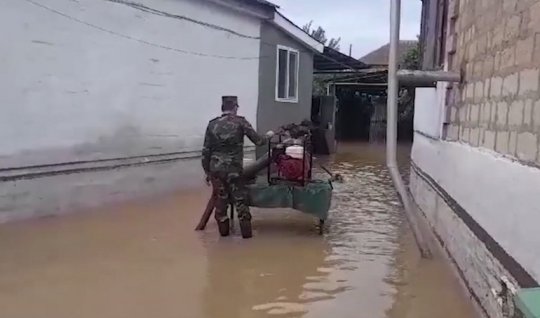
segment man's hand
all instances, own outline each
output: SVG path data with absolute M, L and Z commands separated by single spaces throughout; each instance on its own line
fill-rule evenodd
M 272 138 L 275 136 L 275 133 L 271 130 L 269 131 L 265 134 L 267 138 L 271 139 Z

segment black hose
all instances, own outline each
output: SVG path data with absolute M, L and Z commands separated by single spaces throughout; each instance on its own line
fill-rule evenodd
M 256 177 L 258 173 L 266 168 L 270 165 L 271 159 L 267 152 L 260 158 L 255 162 L 251 164 L 245 168 L 244 169 L 242 176 L 243 179 L 247 180 L 251 180 Z

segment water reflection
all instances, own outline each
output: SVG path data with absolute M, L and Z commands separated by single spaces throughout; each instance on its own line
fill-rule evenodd
M 330 230 L 325 239 L 331 249 L 326 258 L 326 267 L 332 269 L 326 280 L 337 282 L 343 287 L 340 293 L 336 295 L 333 301 L 325 301 L 314 304 L 306 317 L 326 317 L 335 313 L 335 307 L 339 306 L 339 317 L 357 317 L 359 310 L 367 317 L 385 317 L 385 312 L 392 304 L 392 296 L 395 290 L 392 284 L 387 283 L 386 279 L 392 272 L 392 263 L 398 244 L 398 234 L 403 221 L 400 204 L 391 183 L 391 179 L 384 166 L 384 148 L 376 145 L 353 144 L 341 146 L 338 154 L 325 162 L 335 173 L 340 173 L 346 182 L 336 184 L 331 213 Z
M 335 291 L 327 288 L 323 289 L 310 285 L 328 275 L 324 270 L 325 257 L 329 252 L 329 245 L 317 235 L 311 220 L 291 211 L 278 211 L 268 210 L 255 212 L 254 228 L 257 238 L 248 242 L 237 237 L 217 239 L 214 232 L 204 238 L 207 246 L 208 268 L 206 284 L 203 298 L 207 300 L 205 317 L 267 317 L 268 315 L 284 317 L 299 317 L 307 313 L 307 303 L 324 299 L 330 299 Z

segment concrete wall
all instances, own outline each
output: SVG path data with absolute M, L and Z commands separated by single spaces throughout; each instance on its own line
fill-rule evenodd
M 444 68 L 464 74 L 463 85 L 455 85 L 447 91 L 446 85 L 439 85 L 435 95 L 442 96 L 436 104 L 417 105 L 415 116 L 419 117 L 412 154 L 413 168 L 410 188 L 414 198 L 460 270 L 463 278 L 487 315 L 494 317 L 503 317 L 503 309 L 492 292 L 501 290 L 500 279 L 506 275 L 516 286 L 527 287 L 537 286 L 540 279 L 540 240 L 536 225 L 540 223 L 540 163 L 538 155 L 540 132 L 540 56 L 537 52 L 540 45 L 537 35 L 540 30 L 540 0 L 507 0 L 503 1 L 451 0 L 448 12 L 447 54 Z M 438 120 L 444 139 L 433 133 L 433 122 L 425 123 L 423 119 Z M 416 103 L 427 103 L 427 99 L 419 98 Z
M 183 160 L 166 161 L 150 164 L 126 166 L 114 169 L 105 169 L 99 170 L 91 169 L 80 171 L 76 173 L 64 173 L 56 175 L 44 175 L 34 178 L 21 178 L 0 182 L 0 224 L 7 222 L 18 221 L 31 218 L 65 214 L 105 205 L 132 200 L 139 200 L 180 190 L 203 186 L 204 177 L 200 165 L 200 158 L 187 158 Z
M 4 42 L 0 55 L 0 102 L 2 109 L 0 120 L 0 167 L 8 167 L 151 154 L 200 149 L 206 122 L 220 113 L 220 95 L 237 94 L 242 104 L 242 114 L 255 124 L 258 95 L 260 20 L 203 1 L 187 0 L 143 0 L 137 1 L 159 12 L 153 13 L 135 8 L 122 1 L 92 0 L 49 0 L 31 1 L 5 0 L 0 3 L 0 37 Z M 227 29 L 223 30 L 170 16 L 181 15 Z
M 79 211 L 100 206 L 104 204 L 111 204 L 131 200 L 142 200 L 146 198 L 191 188 L 204 187 L 204 177 L 198 152 L 184 154 L 167 155 L 75 164 L 62 165 L 51 167 L 24 169 L 2 173 L 0 177 L 0 224 L 30 218 L 57 215 Z M 253 160 L 255 156 L 253 151 L 247 151 L 246 160 Z
M 305 119 L 310 120 L 312 99 L 313 71 L 313 52 L 274 26 L 269 24 L 263 23 L 261 30 L 261 57 L 260 69 L 259 86 L 259 94 L 257 118 L 257 125 L 260 131 L 273 130 L 284 124 L 295 122 L 299 122 Z M 277 47 L 279 44 L 300 51 L 300 55 L 298 93 L 298 102 L 282 102 L 276 101 L 276 81 Z
M 237 94 L 242 104 L 242 114 L 255 125 L 258 98 L 260 20 L 203 1 L 187 0 L 139 0 L 146 8 L 121 0 L 27 0 L 5 0 L 0 2 L 0 36 L 4 43 L 0 52 L 0 104 L 2 108 L 0 125 L 0 222 L 57 214 L 107 203 L 143 197 L 188 186 L 200 186 L 202 178 L 199 155 L 207 121 L 220 114 L 221 95 Z

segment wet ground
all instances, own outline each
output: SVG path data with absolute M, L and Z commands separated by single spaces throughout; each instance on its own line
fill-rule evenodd
M 276 210 L 254 211 L 255 238 L 247 241 L 236 236 L 223 239 L 219 238 L 213 221 L 203 234 L 193 231 L 209 195 L 208 189 L 197 189 L 143 202 L 135 202 L 84 213 L 4 225 L 0 226 L 0 303 L 1 317 L 108 318 L 182 318 L 304 317 L 308 318 L 445 317 L 474 317 L 474 310 L 441 256 L 429 261 L 420 260 L 403 218 L 400 205 L 384 167 L 384 152 L 379 146 L 342 145 L 339 154 L 327 164 L 345 177 L 345 183 L 336 185 L 334 204 L 327 234 L 323 237 L 317 235 L 316 221 L 297 212 Z M 405 146 L 401 154 L 406 169 L 408 152 Z

